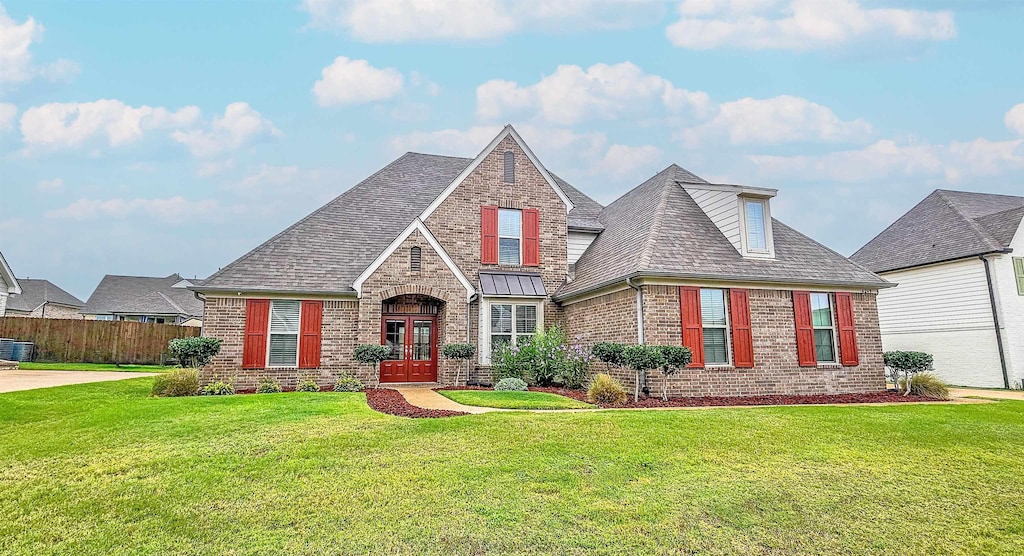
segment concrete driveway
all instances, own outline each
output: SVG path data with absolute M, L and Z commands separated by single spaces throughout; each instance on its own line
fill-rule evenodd
M 142 377 L 154 376 L 159 373 L 131 372 L 73 371 L 8 370 L 0 371 L 0 393 L 85 383 L 121 380 Z

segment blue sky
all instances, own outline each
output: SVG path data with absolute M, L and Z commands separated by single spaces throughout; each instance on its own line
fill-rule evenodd
M 666 3 L 607 0 L 599 3 L 395 0 L 383 2 L 14 2 L 3 0 L 0 15 L 0 250 L 19 277 L 47 278 L 85 300 L 104 274 L 207 276 L 408 150 L 474 157 L 504 123 L 513 122 L 547 167 L 605 204 L 673 161 L 710 180 L 779 188 L 774 216 L 840 252 L 848 255 L 935 188 L 1024 194 L 1024 1 L 706 0 Z

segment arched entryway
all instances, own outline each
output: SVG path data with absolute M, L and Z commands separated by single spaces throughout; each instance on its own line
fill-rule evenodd
M 380 383 L 423 382 L 436 382 L 438 374 L 438 348 L 444 304 L 442 300 L 422 294 L 406 294 L 389 298 L 382 302 L 382 318 L 381 343 L 392 348 L 392 356 L 380 364 Z

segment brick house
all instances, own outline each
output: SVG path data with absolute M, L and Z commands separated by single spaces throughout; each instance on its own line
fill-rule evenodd
M 243 390 L 270 376 L 287 388 L 308 376 L 329 387 L 340 370 L 356 376 L 366 383 L 421 382 L 454 383 L 459 364 L 438 357 L 439 345 L 468 341 L 479 347 L 469 380 L 490 382 L 489 361 L 492 348 L 556 323 L 587 345 L 600 341 L 689 345 L 696 353 L 693 367 L 670 379 L 669 390 L 677 395 L 726 395 L 876 391 L 885 388 L 875 299 L 878 290 L 891 285 L 867 270 L 771 218 L 772 189 L 710 183 L 673 164 L 605 208 L 547 170 L 512 127 L 507 125 L 475 159 L 408 153 L 191 289 L 205 298 L 204 334 L 224 340 L 221 352 L 202 372 L 203 382 L 229 378 Z M 393 358 L 373 370 L 352 360 L 356 344 L 375 343 L 392 346 Z
M 7 316 L 19 316 L 31 318 L 70 319 L 82 319 L 83 317 L 79 311 L 85 303 L 46 279 L 33 279 L 23 278 L 18 280 L 22 290 L 22 294 L 10 296 L 7 305 Z

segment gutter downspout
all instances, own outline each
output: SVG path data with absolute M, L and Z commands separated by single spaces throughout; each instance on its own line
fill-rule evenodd
M 204 312 L 201 326 L 200 327 L 200 336 L 204 336 L 204 329 L 206 320 L 205 317 L 205 296 L 202 296 L 197 290 L 192 290 L 195 298 L 200 301 L 204 303 Z
M 645 345 L 643 310 L 643 293 L 642 286 L 634 285 L 632 277 L 627 277 L 626 282 L 628 286 L 636 290 L 637 316 L 637 323 L 638 345 Z M 640 376 L 641 389 L 646 397 L 650 392 L 648 386 L 646 372 Z
M 997 308 L 989 261 L 983 254 L 978 258 L 983 262 L 990 301 L 990 305 L 994 324 L 996 340 L 999 354 L 1002 373 L 1004 381 L 1004 388 L 1009 389 L 1010 385 L 1006 363 L 1000 327 L 1000 323 Z
M 466 343 L 473 344 L 471 331 L 472 327 L 471 306 L 473 302 L 479 299 L 480 295 L 478 292 L 474 292 L 469 298 L 467 302 L 467 332 Z M 467 360 L 467 366 L 466 385 L 469 386 L 470 376 L 470 370 L 472 367 L 473 362 L 471 358 L 470 360 Z M 458 386 L 457 382 L 455 386 Z M 477 357 L 479 357 L 478 353 Z

